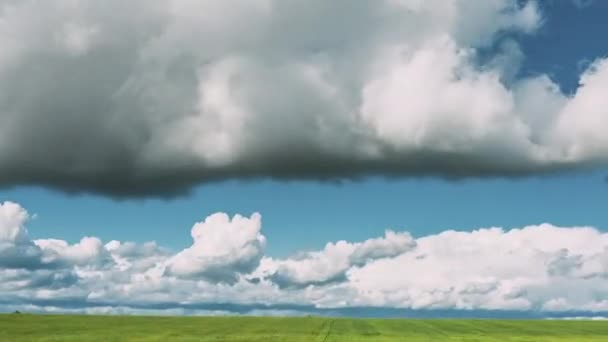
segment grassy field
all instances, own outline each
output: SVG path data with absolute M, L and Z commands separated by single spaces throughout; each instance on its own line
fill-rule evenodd
M 536 342 L 547 341 L 608 341 L 608 321 L 527 321 L 505 320 L 432 320 L 378 319 L 344 319 L 309 317 L 264 318 L 258 317 L 150 317 L 116 316 L 21 315 L 0 315 L 0 341 L 207 341 L 532 341 Z

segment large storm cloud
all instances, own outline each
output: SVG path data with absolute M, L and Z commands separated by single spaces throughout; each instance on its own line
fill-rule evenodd
M 0 186 L 36 184 L 68 191 L 89 191 L 115 196 L 173 195 L 186 192 L 195 184 L 230 178 L 329 179 L 356 178 L 364 175 L 467 177 L 527 175 L 595 165 L 608 159 L 607 111 L 608 62 L 598 59 L 581 76 L 580 85 L 573 95 L 565 95 L 547 75 L 517 78 L 518 66 L 524 57 L 512 35 L 533 33 L 542 23 L 542 14 L 536 3 L 511 0 L 471 0 L 430 1 L 408 0 L 357 1 L 233 0 L 225 1 L 157 0 L 148 1 L 0 0 Z M 481 59 L 479 50 L 492 51 Z

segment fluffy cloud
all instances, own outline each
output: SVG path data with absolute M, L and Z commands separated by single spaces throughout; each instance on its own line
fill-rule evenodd
M 398 175 L 436 175 L 445 177 L 510 176 L 547 172 L 605 162 L 608 156 L 608 143 L 601 129 L 608 119 L 603 92 L 608 76 L 607 62 L 599 60 L 582 75 L 579 89 L 572 97 L 561 93 L 557 84 L 544 75 L 522 79 L 514 78 L 523 57 L 514 37 L 533 32 L 543 23 L 537 3 L 514 0 L 431 0 L 331 1 L 234 0 L 218 2 L 183 0 L 159 1 L 23 1 L 0 1 L 0 177 L 0 186 L 35 184 L 71 191 L 92 191 L 116 196 L 171 195 L 188 191 L 194 184 L 222 179 L 260 177 L 321 179 L 352 178 L 369 174 Z M 483 62 L 478 50 L 501 45 Z
M 18 308 L 22 310 L 76 312 L 259 313 L 268 312 L 352 314 L 369 311 L 400 315 L 406 310 L 462 310 L 469 312 L 483 310 L 529 317 L 597 315 L 608 314 L 608 234 L 591 227 L 558 227 L 548 224 L 506 230 L 501 228 L 484 228 L 472 231 L 448 231 L 415 239 L 406 232 L 387 231 L 384 236 L 357 242 L 340 241 L 328 244 L 321 250 L 302 253 L 286 258 L 275 258 L 263 255 L 265 239 L 261 232 L 261 218 L 259 214 L 229 217 L 223 213 L 214 214 L 192 227 L 193 246 L 173 253 L 152 242 L 142 244 L 114 241 L 103 244 L 96 238 L 86 238 L 74 245 L 58 240 L 29 240 L 25 226 L 29 214 L 18 204 L 7 202 L 0 205 L 0 236 L 2 240 L 0 259 L 0 311 Z M 6 255 L 6 246 L 30 246 L 26 248 L 14 248 Z
M 78 265 L 89 265 L 93 263 L 103 263 L 111 257 L 103 247 L 101 241 L 94 237 L 83 237 L 79 243 L 71 245 L 62 240 L 51 239 L 31 240 L 25 225 L 29 217 L 27 211 L 18 204 L 11 202 L 0 203 L 0 267 L 32 269 L 49 269 L 67 267 Z
M 323 250 L 309 253 L 296 257 L 283 260 L 267 259 L 261 268 L 262 273 L 268 274 L 271 279 L 281 287 L 306 287 L 310 285 L 322 285 L 334 282 L 344 282 L 346 278 L 346 272 L 356 266 L 362 266 L 374 260 L 395 257 L 415 247 L 415 240 L 407 233 L 396 233 L 392 231 L 386 231 L 385 237 L 372 239 L 359 243 L 350 243 L 346 241 L 340 241 L 336 243 L 328 243 Z
M 490 309 L 582 309 L 600 305 L 608 290 L 606 283 L 608 267 L 608 235 L 589 227 L 561 228 L 546 224 L 507 231 L 499 228 L 482 229 L 471 232 L 446 231 L 440 234 L 417 239 L 417 247 L 413 253 L 408 253 L 390 260 L 380 260 L 363 268 L 352 270 L 348 277 L 365 300 L 381 305 L 400 303 L 404 306 L 416 308 L 437 307 L 457 307 L 463 309 L 473 309 L 479 306 Z M 399 275 L 395 273 L 396 269 L 400 270 Z
M 27 231 L 24 225 L 29 216 L 26 210 L 17 204 L 10 202 L 0 203 L 0 267 L 17 267 L 36 266 L 39 262 L 41 255 L 40 251 L 29 239 Z
M 187 277 L 202 277 L 214 281 L 235 282 L 240 273 L 249 273 L 257 267 L 264 253 L 265 237 L 260 233 L 261 225 L 261 216 L 257 213 L 248 218 L 237 215 L 230 219 L 225 213 L 216 213 L 206 218 L 204 222 L 200 222 L 194 225 L 191 232 L 194 242 L 192 246 L 182 251 L 170 259 L 167 264 L 167 272 L 172 275 Z

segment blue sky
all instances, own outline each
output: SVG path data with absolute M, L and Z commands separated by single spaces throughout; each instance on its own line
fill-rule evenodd
M 608 10 L 608 4 L 602 1 L 579 2 L 585 6 L 577 6 L 574 1 L 544 1 L 545 15 L 545 20 L 542 27 L 535 35 L 523 37 L 521 43 L 526 56 L 523 73 L 533 74 L 538 73 L 548 73 L 562 86 L 565 91 L 570 92 L 577 87 L 580 74 L 587 64 L 597 58 L 607 56 L 608 50 L 599 33 L 605 30 L 607 25 L 603 19 L 605 11 Z
M 608 226 L 608 217 L 605 213 L 608 196 L 608 186 L 604 181 L 606 170 L 560 174 L 547 177 L 533 177 L 515 180 L 493 179 L 454 181 L 431 179 L 388 180 L 377 178 L 339 184 L 322 184 L 314 182 L 234 181 L 198 187 L 191 196 L 170 200 L 147 199 L 117 201 L 93 195 L 67 195 L 36 188 L 26 188 L 3 191 L 3 197 L 20 203 L 38 216 L 28 226 L 33 237 L 59 237 L 73 242 L 85 235 L 97 236 L 107 240 L 116 239 L 143 242 L 151 240 L 162 241 L 163 245 L 177 250 L 190 244 L 189 230 L 193 223 L 215 212 L 249 215 L 256 211 L 262 213 L 265 235 L 271 238 L 267 251 L 270 256 L 285 256 L 300 250 L 313 250 L 323 247 L 327 241 L 347 240 L 357 241 L 382 234 L 387 228 L 406 230 L 419 237 L 449 229 L 467 230 L 495 226 L 509 228 L 547 222 L 562 226 L 591 225 L 605 231 Z
M 123 8 L 120 1 L 62 6 L 53 1 L 41 5 L 28 0 L 0 11 L 0 38 L 9 52 L 0 59 L 0 113 L 0 205 L 0 242 L 0 296 L 0 312 L 32 304 L 36 310 L 134 312 L 161 306 L 174 309 L 236 306 L 235 313 L 261 307 L 315 310 L 366 307 L 394 310 L 440 309 L 455 315 L 464 308 L 527 317 L 607 314 L 605 274 L 608 267 L 608 152 L 606 100 L 602 94 L 608 84 L 607 1 L 530 1 L 454 2 L 452 12 L 430 1 L 421 5 L 406 1 L 369 3 L 348 7 L 318 2 L 308 5 L 269 3 L 267 7 L 237 1 L 209 8 L 182 0 L 169 9 L 160 2 L 136 2 Z M 19 288 L 22 279 L 51 285 Z M 30 33 L 49 34 L 43 42 Z M 462 279 L 450 271 L 462 266 Z

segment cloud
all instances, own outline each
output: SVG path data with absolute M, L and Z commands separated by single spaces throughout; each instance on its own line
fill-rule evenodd
M 328 243 L 322 251 L 311 252 L 303 255 L 281 260 L 267 259 L 261 268 L 262 273 L 267 273 L 271 280 L 281 287 L 306 287 L 310 285 L 322 285 L 337 282 L 346 282 L 346 272 L 356 266 L 362 266 L 374 260 L 395 257 L 415 247 L 415 240 L 407 233 L 396 233 L 392 231 L 386 231 L 384 238 L 377 238 L 358 243 L 350 243 L 346 241 L 340 241 L 336 243 Z
M 601 129 L 607 119 L 602 90 L 608 77 L 606 62 L 599 60 L 583 73 L 578 91 L 572 96 L 564 95 L 548 76 L 514 79 L 523 56 L 513 37 L 534 32 L 543 21 L 536 3 L 512 0 L 446 1 L 385 0 L 353 4 L 349 1 L 280 1 L 276 0 L 204 2 L 185 0 L 157 1 L 37 1 L 0 1 L 0 166 L 0 186 L 40 185 L 71 192 L 89 191 L 118 197 L 169 196 L 186 193 L 196 184 L 231 178 L 272 177 L 278 179 L 351 179 L 368 175 L 465 177 L 518 176 L 591 166 L 607 161 L 608 143 Z M 501 45 L 485 63 L 479 56 L 478 50 Z
M 40 267 L 42 252 L 29 238 L 25 223 L 29 217 L 27 211 L 18 204 L 10 202 L 0 203 L 0 267 L 15 268 L 35 268 Z
M 404 306 L 416 308 L 437 307 L 457 307 L 463 309 L 473 309 L 477 307 L 530 310 L 539 309 L 558 310 L 550 305 L 556 300 L 562 303 L 560 310 L 591 308 L 598 303 L 596 295 L 606 291 L 605 281 L 608 274 L 608 235 L 589 227 L 560 228 L 547 224 L 506 231 L 499 228 L 480 229 L 472 232 L 447 231 L 440 234 L 417 239 L 417 247 L 414 253 L 407 253 L 391 260 L 380 260 L 363 268 L 351 270 L 349 280 L 356 285 L 358 292 L 379 305 L 401 302 Z M 401 270 L 397 275 L 395 269 Z
M 608 314 L 608 235 L 592 227 L 559 227 L 548 224 L 534 225 L 516 229 L 482 228 L 471 231 L 451 231 L 415 238 L 406 232 L 388 231 L 382 236 L 359 242 L 340 241 L 327 243 L 322 249 L 279 258 L 264 255 L 266 240 L 261 231 L 261 216 L 255 213 L 249 217 L 219 213 L 211 215 L 192 227 L 193 245 L 179 251 L 169 251 L 152 242 L 141 244 L 114 240 L 104 244 L 99 239 L 88 237 L 73 245 L 56 239 L 29 240 L 25 226 L 29 216 L 26 210 L 16 203 L 6 202 L 0 205 L 0 232 L 2 251 L 8 246 L 29 246 L 11 249 L 11 254 L 0 253 L 0 310 L 24 310 L 62 312 L 157 312 L 192 314 L 199 312 L 245 313 L 278 312 L 353 315 L 367 312 L 371 315 L 401 315 L 408 313 L 435 316 L 468 315 L 475 317 L 542 317 L 599 316 Z
M 239 274 L 251 272 L 257 267 L 263 255 L 266 241 L 264 236 L 260 233 L 261 225 L 261 216 L 257 213 L 248 218 L 236 215 L 231 219 L 225 213 L 217 213 L 208 217 L 202 222 L 197 223 L 193 226 L 191 234 L 194 241 L 193 245 L 172 257 L 167 264 L 167 270 L 168 274 L 184 277 L 202 277 L 215 282 L 235 282 Z
M 93 263 L 103 264 L 110 261 L 110 255 L 104 247 L 100 239 L 93 237 L 84 237 L 78 243 L 71 245 L 62 240 L 50 239 L 33 240 L 34 244 L 40 248 L 44 253 L 42 262 L 50 264 L 85 265 L 89 265 Z
M 102 264 L 108 261 L 110 257 L 99 239 L 94 237 L 83 237 L 79 243 L 71 245 L 62 240 L 50 239 L 31 240 L 25 225 L 30 215 L 19 204 L 11 202 L 0 203 L 0 267 L 23 269 L 49 269 L 69 267 L 76 265 L 88 265 L 96 263 Z

